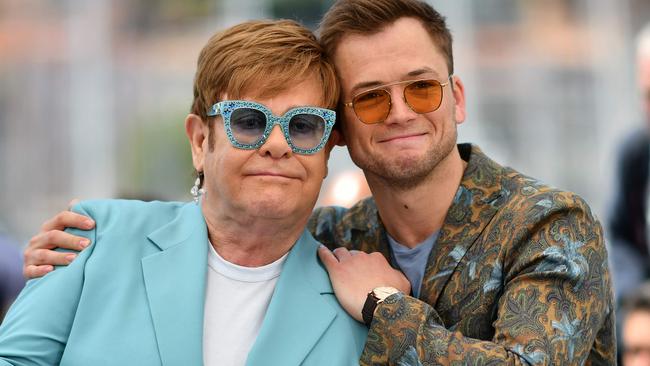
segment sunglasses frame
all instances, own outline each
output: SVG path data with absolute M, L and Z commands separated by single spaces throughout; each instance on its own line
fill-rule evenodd
M 289 110 L 281 116 L 276 116 L 264 105 L 256 102 L 239 100 L 229 100 L 216 103 L 207 112 L 207 117 L 214 117 L 220 114 L 223 118 L 225 131 L 231 144 L 237 148 L 250 150 L 259 148 L 266 142 L 271 132 L 275 125 L 279 125 L 289 146 L 294 153 L 305 155 L 315 154 L 323 148 L 329 138 L 332 129 L 336 121 L 336 112 L 329 109 L 314 107 L 301 107 L 293 108 Z M 260 139 L 255 144 L 245 144 L 238 142 L 232 131 L 230 120 L 232 114 L 236 109 L 249 108 L 262 112 L 266 117 L 266 127 Z M 289 125 L 291 118 L 299 114 L 308 114 L 315 115 L 322 118 L 325 123 L 325 128 L 324 133 L 318 145 L 310 149 L 306 149 L 300 148 L 293 144 L 289 131 Z
M 418 114 L 429 113 L 437 110 L 440 106 L 444 97 L 444 87 L 450 84 L 453 77 L 453 73 L 447 77 L 446 82 L 442 83 L 434 78 L 430 78 L 411 80 L 400 81 L 386 84 L 363 91 L 356 94 L 352 97 L 352 101 L 343 104 L 344 106 L 352 108 L 356 116 L 362 123 L 370 125 L 383 123 L 390 114 L 392 107 L 392 96 L 390 91 L 386 88 L 397 85 L 408 84 L 403 88 L 402 98 L 405 104 L 413 111 Z M 430 111 L 421 113 L 414 110 L 413 108 L 406 99 L 406 87 L 414 83 L 422 81 L 435 81 L 440 85 L 441 91 L 441 96 L 440 101 L 436 107 Z M 389 101 L 388 112 L 383 120 L 371 123 L 366 122 L 359 116 L 354 108 L 354 100 L 361 95 L 369 92 L 381 90 L 387 93 L 389 97 Z

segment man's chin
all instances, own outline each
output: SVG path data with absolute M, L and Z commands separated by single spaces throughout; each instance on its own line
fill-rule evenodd
M 252 202 L 248 205 L 247 210 L 252 217 L 274 220 L 286 219 L 289 217 L 295 217 L 297 213 L 297 210 L 295 206 L 288 202 L 286 198 L 276 197 L 278 198 L 266 198 Z
M 437 161 L 428 156 L 422 156 L 422 154 L 403 156 L 386 161 L 381 164 L 376 164 L 374 170 L 376 175 L 380 177 L 388 184 L 395 189 L 399 189 L 408 190 L 416 187 L 428 178 L 436 167 Z
M 428 175 L 433 168 L 434 167 L 429 166 L 428 162 L 425 156 L 412 154 L 408 156 L 402 156 L 391 161 L 384 165 L 387 175 L 397 179 L 406 179 L 409 177 L 415 176 Z

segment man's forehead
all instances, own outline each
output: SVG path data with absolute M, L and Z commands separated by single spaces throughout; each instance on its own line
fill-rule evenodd
M 423 54 L 408 53 L 398 54 L 382 58 L 381 56 L 365 58 L 363 56 L 357 59 L 349 59 L 336 64 L 343 87 L 347 92 L 352 92 L 394 82 L 424 78 L 431 78 L 443 82 L 448 78 L 449 72 L 444 57 L 432 46 L 430 52 Z
M 386 27 L 381 32 L 370 34 L 350 34 L 343 37 L 334 54 L 334 61 L 345 88 L 349 90 L 352 86 L 359 83 L 380 82 L 389 82 L 406 79 L 421 74 L 423 70 L 427 70 L 428 76 L 444 80 L 448 75 L 446 59 L 438 46 L 427 31 L 417 19 L 403 18 Z
M 289 92 L 293 89 L 298 89 L 304 92 L 299 94 L 307 94 L 319 96 L 320 104 L 324 104 L 323 86 L 323 82 L 321 78 L 313 72 L 303 76 L 290 77 L 267 74 L 266 77 L 260 77 L 248 80 L 243 83 L 241 89 L 224 93 L 221 100 L 236 99 L 249 100 L 263 103 L 261 102 L 272 100 L 277 97 Z M 277 84 L 269 81 L 282 80 L 286 82 Z
M 378 77 L 374 79 L 369 74 L 370 79 L 357 81 L 351 85 L 348 85 L 350 93 L 355 94 L 359 92 L 392 83 L 402 81 L 422 79 L 435 79 L 442 82 L 447 78 L 435 69 L 424 64 L 423 66 L 409 71 L 405 71 L 397 76 L 400 76 L 397 78 L 389 79 Z

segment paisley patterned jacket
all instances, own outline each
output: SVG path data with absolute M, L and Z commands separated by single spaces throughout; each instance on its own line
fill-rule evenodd
M 377 308 L 360 363 L 366 365 L 611 365 L 616 363 L 614 316 L 607 258 L 602 229 L 585 202 L 575 194 L 555 189 L 492 161 L 474 145 L 458 145 L 461 155 L 468 165 L 435 245 L 429 256 L 419 299 L 400 294 L 392 295 Z M 309 228 L 317 239 L 331 248 L 342 246 L 367 252 L 380 251 L 396 265 L 389 248 L 385 230 L 373 199 L 368 198 L 347 209 L 332 207 L 319 208 L 310 219 Z

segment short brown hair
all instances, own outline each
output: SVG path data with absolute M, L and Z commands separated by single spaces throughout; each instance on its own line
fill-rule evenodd
M 451 75 L 454 71 L 453 65 L 452 36 L 443 16 L 425 2 L 416 0 L 338 0 L 324 16 L 319 27 L 320 40 L 329 56 L 333 56 L 340 41 L 346 34 L 354 34 L 371 35 L 377 33 L 400 18 L 409 17 L 419 20 L 428 32 L 445 57 Z
M 322 83 L 322 101 L 325 107 L 333 108 L 338 104 L 339 86 L 333 65 L 311 31 L 298 23 L 290 20 L 260 20 L 241 23 L 212 36 L 200 53 L 194 83 L 194 96 L 191 112 L 201 117 L 202 121 L 207 121 L 207 110 L 226 93 L 231 100 L 249 93 L 257 97 L 269 97 L 287 90 L 298 81 L 316 75 Z

